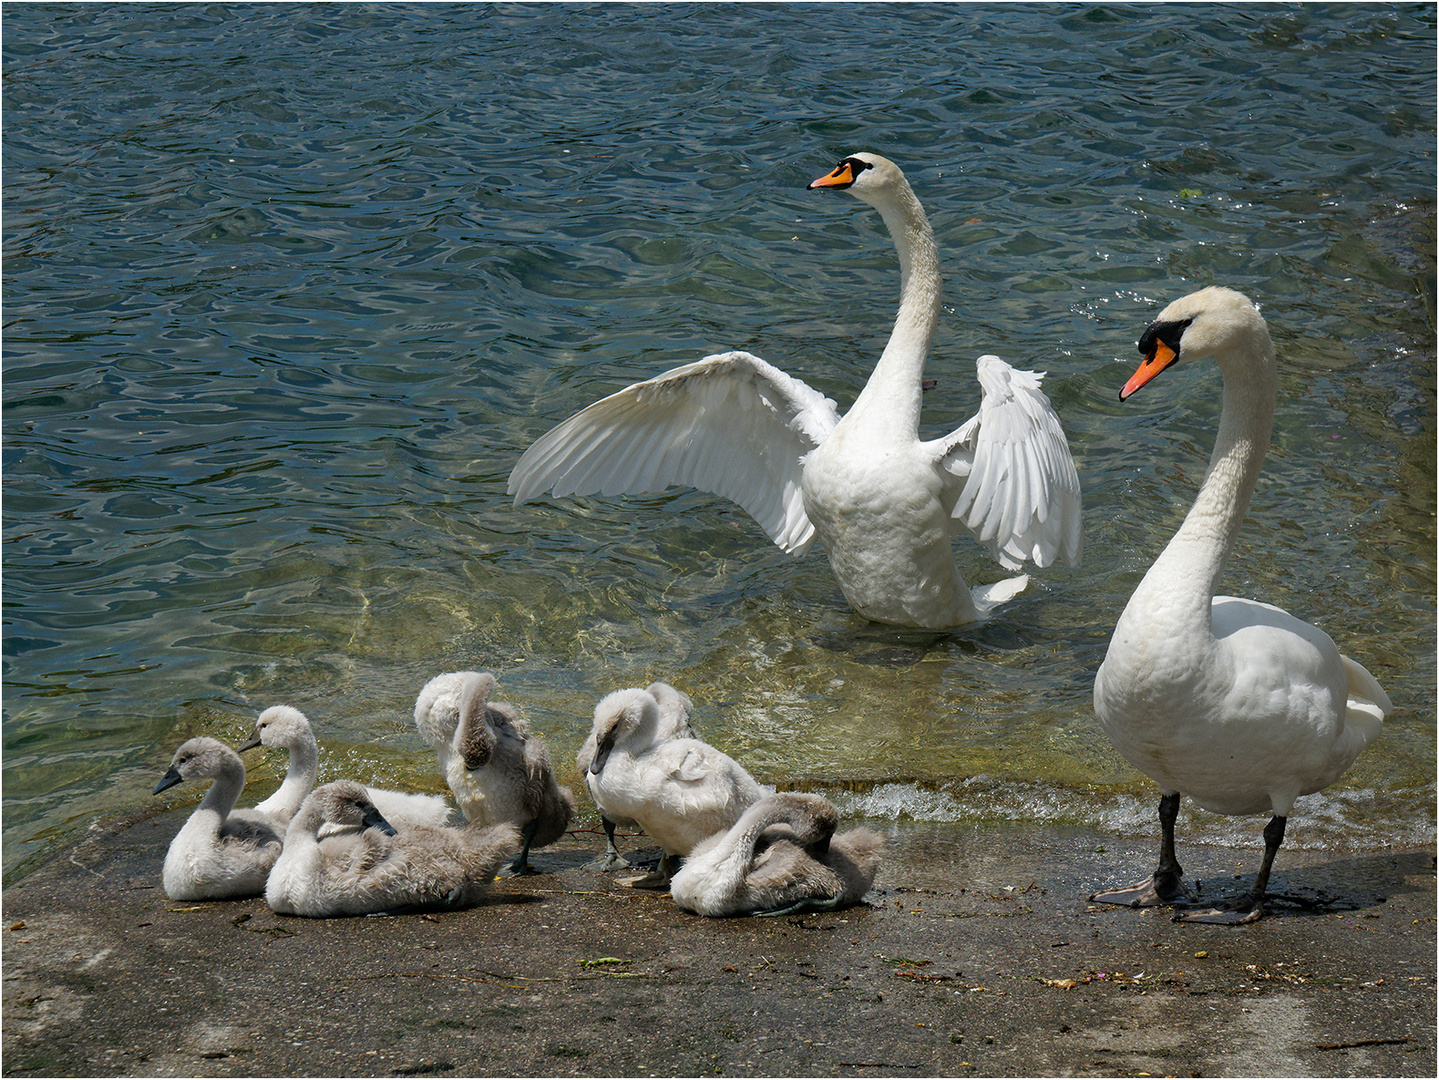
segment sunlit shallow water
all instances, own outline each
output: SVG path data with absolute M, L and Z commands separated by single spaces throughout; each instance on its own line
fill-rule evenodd
M 175 744 L 198 733 L 239 741 L 264 706 L 285 701 L 309 713 L 323 742 L 322 773 L 432 790 L 441 784 L 410 720 L 414 696 L 433 673 L 492 669 L 569 777 L 596 700 L 611 689 L 666 677 L 693 696 L 702 733 L 772 784 L 824 790 L 870 820 L 1052 820 L 1132 834 L 1153 831 L 1153 788 L 1115 755 L 1091 716 L 1091 683 L 1118 611 L 1187 508 L 1204 468 L 1220 406 L 1212 368 L 1180 369 L 1126 404 L 1116 401 L 1141 329 L 1166 301 L 1210 282 L 1239 287 L 1263 305 L 1282 358 L 1276 439 L 1224 588 L 1279 604 L 1319 624 L 1377 675 L 1397 704 L 1381 739 L 1333 789 L 1301 801 L 1286 843 L 1323 848 L 1432 842 L 1434 825 L 1434 9 L 1414 6 L 199 7 L 6 7 L 4 477 L 4 863 L 8 882 L 97 817 L 142 809 Z M 847 609 L 822 555 L 783 556 L 743 512 L 699 492 L 509 504 L 503 486 L 518 453 L 549 426 L 618 386 L 723 348 L 748 348 L 847 405 L 862 386 L 892 322 L 898 273 L 879 219 L 859 203 L 803 186 L 855 149 L 880 151 L 901 164 L 933 219 L 945 262 L 946 308 L 929 371 L 926 430 L 949 431 L 978 405 L 972 358 L 986 351 L 1040 370 L 1069 433 L 1085 495 L 1085 564 L 1033 573 L 1033 588 L 986 625 L 943 636 L 868 626 Z M 1194 814 L 1183 825 L 1193 839 L 1252 845 L 1261 821 Z M 969 581 L 1005 576 L 974 547 L 957 547 Z M 252 794 L 273 788 L 284 763 L 251 755 Z

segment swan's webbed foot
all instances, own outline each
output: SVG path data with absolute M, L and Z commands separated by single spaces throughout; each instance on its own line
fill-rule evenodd
M 1224 925 L 1247 925 L 1258 921 L 1264 916 L 1263 906 L 1273 862 L 1284 837 L 1287 817 L 1275 814 L 1264 829 L 1265 851 L 1260 869 L 1251 888 L 1240 896 L 1203 908 L 1193 908 L 1176 913 L 1174 921 Z
M 540 872 L 529 863 L 526 852 L 518 856 L 502 868 L 497 876 L 502 877 L 519 877 L 539 874 Z
M 1174 829 L 1180 804 L 1180 795 L 1176 793 L 1162 795 L 1158 807 L 1158 818 L 1161 829 L 1161 844 L 1159 862 L 1152 876 L 1130 886 L 1096 892 L 1089 897 L 1090 901 L 1134 907 L 1149 907 L 1197 902 L 1197 895 L 1184 880 L 1182 867 L 1175 856 Z
M 597 859 L 585 864 L 584 868 L 601 872 L 611 872 L 617 870 L 629 868 L 632 864 L 621 856 L 614 839 L 615 825 L 602 815 L 600 819 L 606 835 L 606 853 L 601 859 Z
M 622 857 L 617 850 L 610 850 L 602 857 L 585 864 L 583 868 L 600 872 L 610 872 L 630 868 L 632 864 Z
M 678 868 L 682 858 L 665 853 L 661 856 L 657 869 L 638 878 L 630 879 L 620 882 L 632 888 L 661 891 L 670 889 L 672 875 Z
M 1097 892 L 1089 897 L 1089 901 L 1133 907 L 1152 907 L 1194 902 L 1199 898 L 1184 880 L 1181 871 L 1172 872 L 1156 871 L 1152 876 L 1128 886 Z
M 1224 901 L 1209 907 L 1184 909 L 1175 915 L 1173 921 L 1178 922 L 1223 925 L 1246 925 L 1260 920 L 1263 916 L 1263 898 L 1248 893 L 1229 901 Z
M 805 898 L 781 908 L 751 912 L 755 917 L 773 917 L 838 910 L 845 905 L 840 896 L 829 897 Z

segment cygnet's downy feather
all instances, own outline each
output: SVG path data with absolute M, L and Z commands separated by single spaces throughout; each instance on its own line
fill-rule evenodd
M 515 873 L 530 873 L 529 851 L 550 845 L 564 836 L 576 808 L 573 794 L 555 781 L 543 741 L 531 734 L 513 706 L 488 700 L 496 684 L 492 673 L 450 672 L 431 679 L 415 701 L 416 729 L 437 754 L 442 773 L 468 821 L 480 824 L 513 823 L 520 828 L 523 847 L 510 870 Z
M 789 792 L 771 795 L 750 807 L 729 831 L 698 844 L 672 879 L 671 896 L 681 908 L 704 916 L 775 915 L 816 910 L 833 910 L 859 903 L 873 883 L 879 865 L 882 837 L 863 827 L 835 836 L 838 818 L 834 806 L 819 795 Z
M 173 900 L 203 900 L 255 896 L 263 892 L 270 869 L 280 855 L 284 825 L 270 816 L 251 810 L 233 810 L 245 784 L 245 768 L 238 754 L 219 740 L 198 736 L 179 746 L 169 768 L 154 789 L 155 795 L 185 781 L 208 779 L 212 782 L 207 794 L 171 842 L 163 865 L 162 882 L 166 895 Z
M 451 828 L 417 825 L 397 829 L 384 819 L 369 798 L 366 788 L 355 781 L 339 781 L 316 788 L 306 799 L 286 830 L 285 848 L 269 876 L 265 892 L 267 903 L 276 913 L 314 917 L 330 917 L 439 908 L 452 909 L 475 904 L 489 888 L 502 861 L 520 846 L 519 830 L 511 824 Z

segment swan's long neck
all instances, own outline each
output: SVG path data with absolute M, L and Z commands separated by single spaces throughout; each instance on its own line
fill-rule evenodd
M 285 849 L 291 847 L 292 841 L 307 840 L 313 842 L 325 821 L 324 809 L 316 799 L 309 799 L 290 821 L 285 834 Z
M 772 825 L 789 821 L 789 814 L 781 807 L 762 802 L 747 809 L 733 828 L 724 837 L 712 855 L 715 861 L 711 886 L 717 894 L 737 895 L 744 887 L 746 879 L 754 861 L 756 845 L 764 831 Z
M 874 204 L 883 217 L 897 250 L 901 279 L 900 304 L 892 334 L 866 386 L 844 420 L 869 426 L 879 425 L 911 436 L 918 431 L 921 406 L 921 381 L 924 365 L 938 319 L 941 284 L 938 252 L 930 225 L 918 199 L 906 182 L 891 200 Z
M 318 774 L 318 746 L 313 736 L 297 738 L 288 748 L 289 756 L 286 775 L 281 785 L 262 806 L 277 806 L 286 820 L 293 816 L 313 786 Z
M 1183 523 L 1145 577 L 1135 595 L 1151 612 L 1160 611 L 1194 633 L 1210 634 L 1210 608 L 1223 571 L 1244 519 L 1269 446 L 1275 409 L 1277 384 L 1272 346 L 1267 334 L 1253 339 L 1246 350 L 1237 350 L 1221 362 L 1224 378 L 1223 407 L 1217 438 L 1202 487 Z
M 242 762 L 225 761 L 219 768 L 204 798 L 195 811 L 195 815 L 203 814 L 212 815 L 222 821 L 227 817 L 242 793 L 245 783 L 245 770 Z

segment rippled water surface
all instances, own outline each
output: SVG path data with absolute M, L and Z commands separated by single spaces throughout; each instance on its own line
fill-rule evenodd
M 203 732 L 238 742 L 265 705 L 293 703 L 317 723 L 325 773 L 430 789 L 440 783 L 409 718 L 416 692 L 433 673 L 460 668 L 493 669 L 569 775 L 596 699 L 611 689 L 667 677 L 695 697 L 702 732 L 769 782 L 828 790 L 869 818 L 1042 819 L 1151 831 L 1153 788 L 1113 753 L 1091 716 L 1091 683 L 1118 611 L 1194 496 L 1220 408 L 1213 367 L 1196 364 L 1120 405 L 1138 333 L 1165 302 L 1210 282 L 1239 287 L 1262 304 L 1282 357 L 1275 445 L 1224 587 L 1279 604 L 1319 624 L 1381 679 L 1397 704 L 1381 738 L 1335 788 L 1300 801 L 1288 842 L 1308 846 L 1416 843 L 1433 838 L 1435 769 L 1434 10 L 1431 5 L 1184 6 L 5 6 L 4 17 L 4 864 L 9 881 L 98 816 L 141 810 L 178 741 Z M 1085 491 L 1085 564 L 1045 571 L 990 624 L 942 636 L 868 626 L 847 609 L 822 555 L 783 556 L 742 511 L 695 491 L 510 505 L 504 481 L 524 446 L 559 420 L 617 387 L 725 347 L 752 350 L 848 405 L 888 336 L 898 286 L 893 251 L 877 215 L 856 201 L 803 186 L 859 148 L 896 159 L 930 212 L 944 255 L 945 311 L 928 372 L 927 433 L 951 430 L 978 405 L 972 358 L 986 351 L 1040 370 L 1068 431 Z M 1254 844 L 1260 821 L 1194 814 L 1188 836 Z M 970 581 L 1004 576 L 976 547 L 957 547 Z M 257 758 L 251 787 L 272 788 L 283 763 Z

